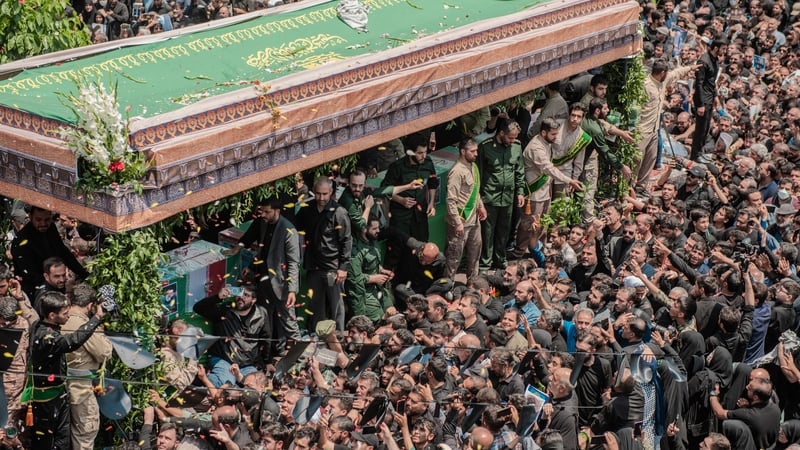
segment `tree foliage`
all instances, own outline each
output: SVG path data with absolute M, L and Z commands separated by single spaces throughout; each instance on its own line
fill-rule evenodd
M 32 56 L 40 55 L 56 51 L 69 49 L 90 44 L 89 35 L 85 27 L 76 14 L 67 17 L 65 12 L 69 4 L 69 0 L 1 0 L 0 5 L 0 63 L 5 63 Z

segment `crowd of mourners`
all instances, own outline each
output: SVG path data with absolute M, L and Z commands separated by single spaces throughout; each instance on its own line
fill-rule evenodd
M 73 0 L 71 8 L 89 30 L 93 44 L 139 36 L 161 33 L 211 21 L 236 16 L 250 12 L 296 2 L 298 0 L 103 0 L 99 1 L 89 0 Z
M 166 372 L 146 404 L 132 405 L 142 419 L 139 433 L 112 438 L 124 448 L 315 449 L 715 449 L 800 449 L 800 338 L 800 279 L 797 275 L 800 195 L 800 4 L 769 0 L 664 2 L 642 4 L 646 100 L 640 106 L 640 121 L 632 130 L 614 120 L 606 100 L 610 81 L 598 70 L 549 85 L 527 105 L 516 98 L 361 154 L 364 170 L 311 180 L 298 176 L 297 197 L 259 200 L 251 225 L 226 255 L 250 261 L 237 280 L 193 304 L 193 312 L 208 322 L 207 335 L 221 337 L 207 349 L 187 353 L 179 342 L 201 332 L 181 318 L 166 324 L 157 354 Z M 112 296 L 87 284 L 84 262 L 102 247 L 102 232 L 52 211 L 8 203 L 13 227 L 6 239 L 10 267 L 0 271 L 0 329 L 20 330 L 12 346 L 7 338 L 3 382 L 8 411 L 7 426 L 0 429 L 0 448 L 92 449 L 99 440 L 103 389 L 95 380 L 114 350 L 103 329 Z M 87 3 L 81 17 L 112 39 L 196 21 L 272 6 L 272 2 L 153 1 L 142 4 L 110 0 L 104 4 Z M 213 241 L 227 219 L 194 217 L 176 231 L 173 247 L 200 237 Z M 545 227 L 552 202 L 566 195 L 581 202 L 580 224 Z M 429 155 L 452 143 L 459 157 L 444 178 Z M 632 187 L 622 198 L 604 199 L 597 185 L 624 180 Z M 437 246 L 430 222 L 444 215 L 446 245 Z M 636 162 L 619 157 L 618 142 L 634 143 L 640 152 Z M 369 179 L 385 169 L 384 175 L 368 189 Z

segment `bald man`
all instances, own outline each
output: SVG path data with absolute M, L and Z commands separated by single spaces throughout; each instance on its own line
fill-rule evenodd
M 764 369 L 759 368 L 751 371 L 749 377 L 749 381 L 745 389 L 745 397 L 737 402 L 737 409 L 727 410 L 722 406 L 718 397 L 719 391 L 719 386 L 710 393 L 710 403 L 713 413 L 719 420 L 723 420 L 723 432 L 732 444 L 732 450 L 741 450 L 757 448 L 771 448 L 776 442 L 778 436 L 781 413 L 777 404 L 771 402 L 773 388 L 769 373 Z
M 470 434 L 470 439 L 465 443 L 464 450 L 474 450 L 479 448 L 486 449 L 490 448 L 494 440 L 492 433 L 487 428 L 481 427 L 475 427 Z
M 530 327 L 534 328 L 541 313 L 540 309 L 534 304 L 534 288 L 532 284 L 529 280 L 523 280 L 516 284 L 514 291 L 514 298 L 508 301 L 504 306 L 505 308 L 514 307 L 524 314 Z M 520 327 L 521 333 L 524 333 L 524 328 Z
M 551 373 L 547 389 L 551 397 L 551 403 L 546 406 L 543 412 L 542 420 L 544 423 L 539 425 L 547 425 L 546 427 L 556 430 L 561 434 L 564 444 L 564 448 L 578 448 L 577 434 L 578 424 L 578 403 L 577 396 L 573 395 L 574 388 L 570 381 L 572 371 L 567 368 L 557 368 Z
M 405 311 L 405 299 L 414 294 L 427 294 L 432 285 L 444 277 L 446 265 L 446 258 L 434 242 L 423 242 L 411 237 L 407 237 L 404 241 L 407 249 L 395 272 L 394 282 L 396 287 L 396 307 L 401 311 Z

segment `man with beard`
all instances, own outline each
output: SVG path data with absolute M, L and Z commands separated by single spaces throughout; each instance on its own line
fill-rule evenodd
M 390 165 L 381 184 L 381 190 L 391 186 L 411 185 L 411 189 L 392 194 L 390 208 L 390 225 L 410 236 L 421 241 L 428 241 L 428 218 L 435 215 L 435 196 L 439 183 L 433 163 L 428 153 L 429 142 L 422 135 L 416 134 L 410 137 L 406 145 L 406 157 L 398 160 Z M 399 255 L 392 255 L 391 259 L 396 262 Z M 387 267 L 393 268 L 393 264 L 387 263 Z
M 575 282 L 576 292 L 588 291 L 592 284 L 592 276 L 598 273 L 602 273 L 609 274 L 607 269 L 603 264 L 598 264 L 597 251 L 596 247 L 593 243 L 589 243 L 583 247 L 580 258 L 580 262 L 569 270 L 568 274 L 569 278 Z
M 222 301 L 232 297 L 227 287 L 223 287 L 219 294 L 205 298 L 193 306 L 193 311 L 212 322 L 214 335 L 224 338 L 217 341 L 209 352 L 210 357 L 208 379 L 217 387 L 227 384 L 236 385 L 236 380 L 230 369 L 232 364 L 238 364 L 240 373 L 245 376 L 258 370 L 258 366 L 263 365 L 271 336 L 268 313 L 265 308 L 256 304 L 256 292 L 251 286 L 245 286 L 241 295 L 235 298 L 233 309 Z
M 571 383 L 571 376 L 572 370 L 568 368 L 558 368 L 550 374 L 550 379 L 547 388 L 552 403 L 544 406 L 542 420 L 547 423 L 540 427 L 557 430 L 563 438 L 565 449 L 578 448 L 577 436 L 578 424 L 578 400 L 574 393 L 574 387 Z
M 594 98 L 589 104 L 588 113 L 581 124 L 581 128 L 591 137 L 593 150 L 596 150 L 600 158 L 599 164 L 603 167 L 610 167 L 613 173 L 621 173 L 625 179 L 630 179 L 631 175 L 631 169 L 620 161 L 616 154 L 613 153 L 606 142 L 604 128 L 601 122 L 608 116 L 609 109 L 605 99 L 599 98 Z M 588 176 L 585 179 L 586 184 L 597 183 L 596 175 L 592 180 Z
M 30 221 L 19 231 L 11 246 L 15 274 L 19 276 L 23 289 L 30 299 L 35 299 L 35 289 L 44 283 L 43 266 L 44 261 L 50 257 L 59 257 L 70 270 L 75 273 L 77 280 L 85 279 L 89 274 L 62 241 L 57 228 L 53 221 L 52 212 L 38 207 L 32 206 L 29 213 Z
M 447 225 L 447 243 L 445 253 L 447 260 L 445 276 L 452 279 L 457 270 L 463 254 L 466 249 L 466 275 L 469 280 L 478 274 L 480 254 L 482 245 L 481 234 L 481 221 L 486 219 L 487 213 L 480 196 L 480 174 L 476 162 L 478 154 L 478 146 L 473 139 L 468 138 L 459 142 L 459 158 L 448 173 L 445 221 Z
M 350 304 L 350 314 L 354 316 L 363 315 L 368 317 L 375 322 L 379 321 L 385 312 L 392 304 L 388 284 L 394 273 L 382 267 L 380 250 L 375 246 L 379 231 L 379 221 L 377 217 L 371 215 L 366 222 L 366 226 L 354 240 L 352 259 L 348 269 L 348 275 L 345 286 L 346 290 L 345 300 Z
M 576 345 L 577 355 L 582 357 L 582 364 L 572 369 L 578 372 L 575 385 L 575 393 L 581 406 L 579 410 L 579 422 L 581 427 L 588 426 L 594 413 L 598 411 L 603 403 L 602 394 L 610 388 L 612 379 L 612 370 L 610 360 L 597 356 L 600 345 L 596 338 L 590 333 L 583 333 L 578 338 Z
M 315 182 L 313 188 L 315 200 L 313 206 L 302 208 L 297 217 L 297 230 L 305 232 L 305 243 L 304 266 L 306 270 L 306 280 L 310 292 L 309 307 L 313 314 L 308 319 L 308 330 L 314 330 L 318 322 L 329 319 L 334 320 L 339 331 L 344 329 L 344 308 L 342 296 L 342 287 L 346 279 L 352 255 L 352 237 L 349 218 L 346 211 L 332 197 L 333 188 L 331 180 L 320 176 Z
M 484 140 L 479 146 L 477 163 L 480 174 L 480 193 L 488 216 L 481 228 L 482 237 L 481 268 L 504 268 L 507 261 L 505 249 L 512 225 L 511 221 L 513 207 L 522 207 L 524 202 L 525 180 L 522 152 L 518 138 L 520 131 L 520 125 L 513 121 L 499 120 L 498 130 L 494 137 Z
M 696 160 L 702 153 L 708 136 L 716 91 L 716 80 L 719 70 L 719 61 L 724 59 L 727 48 L 727 43 L 720 40 L 713 40 L 708 49 L 700 58 L 698 62 L 700 66 L 695 73 L 695 87 L 693 100 L 696 116 L 695 131 L 692 137 L 691 159 Z
M 37 286 L 33 304 L 38 313 L 39 305 L 38 299 L 45 292 L 53 291 L 62 293 L 66 293 L 67 275 L 67 268 L 62 259 L 58 257 L 50 257 L 43 262 L 42 272 L 44 279 L 44 284 Z
M 273 336 L 276 340 L 273 350 L 281 350 L 287 339 L 297 340 L 300 336 L 295 314 L 296 294 L 299 288 L 299 276 L 300 246 L 298 233 L 290 221 L 281 215 L 282 202 L 278 197 L 272 197 L 259 203 L 257 210 L 258 216 L 240 239 L 238 245 L 223 253 L 227 255 L 236 255 L 243 248 L 250 248 L 256 243 L 254 262 L 244 273 L 252 271 L 257 281 L 257 298 L 259 305 L 266 306 Z
M 643 83 L 648 100 L 641 107 L 641 119 L 638 126 L 641 137 L 639 144 L 639 149 L 642 155 L 638 170 L 636 185 L 638 191 L 645 192 L 649 185 L 650 174 L 656 162 L 658 151 L 658 132 L 661 126 L 661 116 L 665 89 L 675 81 L 698 67 L 696 66 L 687 66 L 671 71 L 667 62 L 661 59 L 654 61 L 650 74 Z
M 366 176 L 364 170 L 356 169 L 349 175 L 349 182 L 342 193 L 339 197 L 338 202 L 341 206 L 347 210 L 350 218 L 353 236 L 357 238 L 367 225 L 367 220 L 373 211 L 373 207 L 376 203 L 372 192 L 365 192 Z M 380 191 L 374 193 L 375 196 L 396 195 L 409 190 L 415 190 L 421 188 L 423 183 L 416 179 L 404 185 L 400 186 L 387 186 Z
M 677 199 L 684 201 L 688 210 L 694 209 L 702 207 L 701 203 L 707 202 L 714 208 L 718 205 L 719 201 L 718 199 L 704 182 L 707 175 L 707 167 L 701 164 L 694 164 L 687 172 L 684 184 L 679 190 L 677 194 Z
M 566 184 L 570 191 L 575 190 L 579 191 L 583 189 L 582 184 L 563 173 L 556 167 L 566 162 L 561 158 L 551 161 L 553 150 L 553 146 L 559 135 L 560 124 L 553 118 L 548 117 L 541 121 L 541 131 L 531 141 L 523 152 L 524 167 L 528 199 L 530 203 L 530 209 L 526 208 L 520 220 L 517 232 L 517 244 L 513 256 L 522 257 L 535 242 L 530 242 L 533 233 L 532 226 L 535 217 L 539 217 L 549 211 L 551 196 L 551 178 Z M 584 145 L 576 149 L 576 154 L 588 144 L 588 135 L 581 135 L 586 138 Z
M 622 232 L 621 236 L 612 238 L 606 251 L 611 262 L 610 270 L 613 274 L 617 274 L 622 268 L 622 264 L 628 259 L 632 246 L 636 239 L 637 226 L 632 220 L 627 218 L 622 220 Z
M 66 368 L 66 354 L 78 349 L 89 339 L 100 324 L 105 312 L 102 304 L 94 305 L 94 316 L 70 334 L 62 335 L 60 329 L 69 320 L 69 300 L 64 294 L 57 292 L 45 292 L 41 298 L 41 320 L 33 323 L 30 333 L 30 367 L 36 368 L 37 373 L 30 376 L 33 384 L 29 395 L 23 394 L 22 403 L 31 402 L 35 419 L 31 432 L 32 441 L 31 448 L 65 450 L 70 448 L 70 414 L 68 397 L 65 388 Z
M 777 440 L 781 415 L 778 405 L 770 401 L 773 391 L 773 386 L 768 371 L 762 368 L 751 370 L 749 377 L 749 382 L 745 388 L 746 398 L 737 401 L 737 408 L 732 410 L 726 410 L 722 405 L 718 397 L 720 386 L 710 393 L 709 403 L 715 416 L 723 421 L 723 432 L 733 444 L 733 449 L 738 450 L 757 448 L 772 448 Z
M 506 308 L 513 307 L 519 310 L 525 317 L 531 327 L 535 327 L 538 319 L 541 314 L 540 310 L 534 303 L 535 290 L 530 280 L 524 280 L 517 283 L 514 293 L 514 298 L 504 305 Z

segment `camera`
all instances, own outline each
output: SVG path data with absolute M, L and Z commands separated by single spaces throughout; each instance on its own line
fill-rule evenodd
M 654 331 L 658 331 L 661 335 L 667 337 L 667 336 L 671 336 L 677 333 L 677 329 L 671 325 L 666 327 L 659 325 L 653 325 L 653 329 Z
M 102 285 L 98 290 L 98 300 L 101 304 L 103 308 L 107 313 L 112 314 L 118 313 L 118 306 L 115 299 L 116 287 L 112 285 Z
M 5 429 L 4 430 L 7 438 L 12 440 L 18 437 L 18 431 L 16 427 L 12 426 L 7 426 L 3 428 Z

